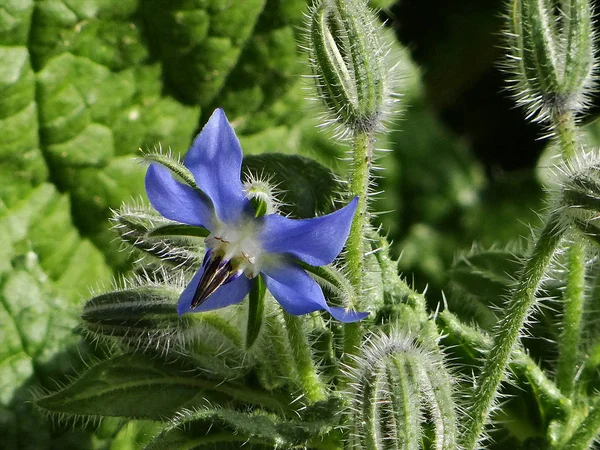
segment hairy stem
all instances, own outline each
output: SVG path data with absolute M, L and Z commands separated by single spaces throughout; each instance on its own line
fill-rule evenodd
M 568 260 L 566 288 L 563 297 L 563 316 L 562 331 L 558 344 L 559 354 L 557 366 L 556 381 L 558 387 L 565 396 L 570 396 L 573 390 L 578 361 L 580 341 L 585 288 L 585 244 L 579 236 L 575 236 L 575 241 L 568 250 Z
M 365 226 L 368 220 L 367 207 L 367 203 L 370 169 L 372 158 L 374 140 L 369 134 L 361 132 L 356 132 L 354 137 L 353 152 L 353 158 L 351 171 L 350 192 L 353 197 L 358 195 L 359 199 L 357 209 L 352 224 L 349 236 L 347 242 L 347 254 L 346 258 L 350 276 L 350 280 L 356 289 L 360 290 L 362 279 L 362 274 L 364 254 L 364 236 Z
M 474 450 L 477 446 L 499 392 L 500 384 L 503 379 L 510 358 L 513 350 L 525 325 L 527 317 L 536 302 L 535 295 L 541 280 L 562 237 L 561 229 L 558 225 L 559 218 L 558 214 L 551 214 L 542 230 L 533 250 L 526 262 L 517 287 L 507 305 L 506 314 L 500 321 L 494 332 L 494 345 L 487 356 L 474 393 L 474 401 L 469 410 L 467 415 L 463 445 L 466 450 Z
M 565 161 L 575 156 L 577 152 L 577 129 L 573 112 L 569 111 L 559 114 L 555 114 L 552 119 L 557 140 L 562 152 L 562 156 Z
M 365 240 L 364 236 L 368 219 L 367 203 L 370 171 L 372 159 L 374 140 L 371 134 L 364 132 L 356 131 L 354 135 L 352 169 L 351 167 L 350 194 L 359 197 L 357 209 L 352 224 L 346 247 L 347 251 L 346 258 L 350 281 L 360 298 L 362 287 L 364 251 Z M 358 322 L 344 326 L 344 354 L 348 357 L 355 354 L 360 345 L 362 333 L 362 328 Z M 359 310 L 362 305 L 355 305 Z M 346 359 L 347 364 L 352 360 Z
M 326 396 L 325 387 L 323 383 L 320 379 L 315 366 L 303 326 L 300 318 L 284 312 L 284 316 L 289 342 L 292 349 L 297 372 L 306 398 L 311 401 L 325 400 Z
M 564 419 L 571 413 L 571 401 L 561 393 L 554 383 L 527 353 L 521 347 L 516 347 L 513 351 L 509 365 L 509 369 L 518 377 L 525 379 L 537 399 L 540 411 L 552 411 L 552 419 L 559 418 Z M 445 346 L 454 346 L 458 345 L 466 350 L 468 354 L 466 364 L 474 364 L 484 356 L 485 352 L 492 348 L 493 344 L 491 337 L 486 333 L 463 323 L 453 314 L 445 310 L 440 313 L 436 319 L 444 336 L 443 341 Z M 548 418 L 544 417 L 544 421 Z

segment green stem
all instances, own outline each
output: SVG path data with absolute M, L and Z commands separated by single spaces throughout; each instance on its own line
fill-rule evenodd
M 360 298 L 362 287 L 364 251 L 365 240 L 364 235 L 368 217 L 367 205 L 370 169 L 372 159 L 374 140 L 369 133 L 356 131 L 354 137 L 353 156 L 350 185 L 350 195 L 359 197 L 356 212 L 354 216 L 346 246 L 347 251 L 346 258 L 350 281 Z M 344 325 L 344 353 L 346 357 L 346 362 L 351 364 L 350 356 L 355 354 L 360 345 L 362 334 L 362 326 L 358 323 Z M 362 305 L 355 305 L 359 310 Z
M 554 125 L 554 129 L 556 133 L 556 137 L 561 148 L 562 156 L 565 161 L 573 157 L 577 154 L 577 144 L 578 140 L 577 135 L 577 129 L 574 116 L 572 112 L 569 111 L 564 113 L 555 115 L 552 119 Z
M 592 443 L 597 437 L 600 432 L 600 400 L 597 400 L 592 408 L 566 444 L 561 448 L 564 450 L 582 450 L 589 449 Z
M 326 399 L 326 394 L 325 387 L 320 379 L 315 366 L 303 326 L 300 318 L 284 312 L 283 313 L 287 331 L 289 343 L 292 350 L 297 372 L 305 395 L 307 399 L 313 402 Z
M 350 195 L 359 197 L 357 209 L 352 223 L 347 243 L 347 253 L 346 258 L 351 282 L 356 289 L 360 289 L 361 285 L 364 254 L 364 234 L 365 226 L 368 220 L 367 209 L 367 203 L 370 167 L 372 158 L 373 144 L 374 142 L 370 135 L 366 133 L 356 132 L 354 138 L 353 159 L 351 171 Z
M 521 347 L 516 347 L 513 351 L 509 365 L 510 370 L 518 377 L 525 379 L 537 399 L 543 422 L 556 419 L 565 420 L 569 415 L 572 408 L 570 399 L 564 396 L 556 386 L 553 381 L 548 378 L 545 373 L 527 353 Z M 440 313 L 436 319 L 441 328 L 441 333 L 445 336 L 442 340 L 445 347 L 458 346 L 465 351 L 465 364 L 473 365 L 484 357 L 485 352 L 492 348 L 493 344 L 491 337 L 486 333 L 463 323 L 453 314 L 445 310 Z
M 517 287 L 507 305 L 506 314 L 501 320 L 495 330 L 494 344 L 487 357 L 474 394 L 474 401 L 468 412 L 465 426 L 464 445 L 465 450 L 472 450 L 476 448 L 499 391 L 500 384 L 504 377 L 508 362 L 524 326 L 528 315 L 536 302 L 535 295 L 541 280 L 562 237 L 562 228 L 558 226 L 560 218 L 558 214 L 551 214 L 542 231 L 531 254 L 526 262 Z
M 566 288 L 563 297 L 563 312 L 562 331 L 558 344 L 559 354 L 557 366 L 556 381 L 557 386 L 565 396 L 570 396 L 573 390 L 578 361 L 581 336 L 581 329 L 585 288 L 585 244 L 581 236 L 575 236 L 575 240 L 568 251 L 568 260 Z

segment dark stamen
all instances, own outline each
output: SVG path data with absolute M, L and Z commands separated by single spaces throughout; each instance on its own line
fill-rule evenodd
M 204 263 L 204 271 L 194 295 L 191 304 L 191 308 L 195 308 L 199 306 L 212 294 L 221 286 L 231 281 L 237 277 L 237 271 L 233 271 L 232 267 L 229 261 L 223 261 L 221 257 L 215 257 Z

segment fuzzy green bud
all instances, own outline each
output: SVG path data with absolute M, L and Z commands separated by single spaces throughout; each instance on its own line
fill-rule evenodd
M 255 216 L 258 217 L 268 214 L 278 213 L 281 203 L 278 199 L 279 193 L 274 185 L 267 179 L 261 179 L 250 173 L 249 172 L 244 183 L 244 191 L 246 196 L 250 201 L 255 211 Z
M 308 15 L 307 46 L 319 96 L 332 118 L 331 121 L 340 125 L 342 134 L 349 131 L 357 131 L 370 133 L 381 128 L 382 119 L 393 96 L 390 91 L 391 71 L 386 62 L 386 57 L 389 47 L 384 41 L 375 17 L 364 0 L 316 0 Z
M 452 380 L 445 368 L 441 357 L 423 350 L 408 337 L 393 333 L 389 335 L 373 335 L 363 349 L 362 355 L 355 357 L 355 365 L 348 375 L 351 382 L 349 422 L 351 427 L 349 435 L 349 448 L 382 449 L 394 448 L 419 449 L 423 437 L 421 431 L 428 417 L 432 424 L 432 448 L 443 449 L 455 449 L 457 445 L 456 440 L 456 423 L 455 406 L 452 397 Z
M 578 168 L 568 168 L 563 171 L 565 175 L 562 187 L 560 201 L 568 225 L 572 225 L 589 239 L 600 244 L 600 165 L 596 159 L 588 162 L 584 161 L 574 161 Z
M 594 80 L 594 34 L 592 28 L 591 10 L 589 0 L 513 0 L 510 5 L 508 34 L 509 56 L 507 67 L 515 76 L 512 82 L 518 104 L 525 106 L 530 117 L 537 121 L 557 120 L 569 113 L 578 113 L 584 110 L 587 104 L 586 97 L 590 92 Z

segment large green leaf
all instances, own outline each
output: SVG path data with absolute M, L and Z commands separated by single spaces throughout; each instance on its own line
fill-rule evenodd
M 89 435 L 67 435 L 47 422 L 40 422 L 40 417 L 32 412 L 30 401 L 32 390 L 52 387 L 51 381 L 81 365 L 81 356 L 86 350 L 78 345 L 79 337 L 74 331 L 78 318 L 79 303 L 88 290 L 87 286 L 109 281 L 110 273 L 101 254 L 89 241 L 81 239 L 72 225 L 68 209 L 68 197 L 58 194 L 51 185 L 44 184 L 31 191 L 28 196 L 0 214 L 0 227 L 3 231 L 0 248 L 0 258 L 3 262 L 0 268 L 0 333 L 3 344 L 0 354 L 0 376 L 1 384 L 0 409 L 3 419 L 0 423 L 0 434 L 5 437 L 3 447 L 8 449 L 33 448 L 50 448 L 55 445 L 64 448 L 80 448 Z M 61 264 L 49 266 L 53 269 L 44 273 L 44 264 L 50 264 L 54 255 L 60 255 Z M 50 219 L 47 240 L 41 230 L 46 216 Z M 65 237 L 64 241 L 53 234 L 54 229 Z
M 288 409 L 289 398 L 285 396 L 278 396 L 236 383 L 204 378 L 190 366 L 181 365 L 174 361 L 165 361 L 155 357 L 127 354 L 108 359 L 93 366 L 67 387 L 57 392 L 38 396 L 35 400 L 35 405 L 49 412 L 74 416 L 100 416 L 162 420 L 167 420 L 183 410 L 207 407 L 213 404 L 229 404 L 244 407 L 255 406 L 274 411 L 283 411 Z

